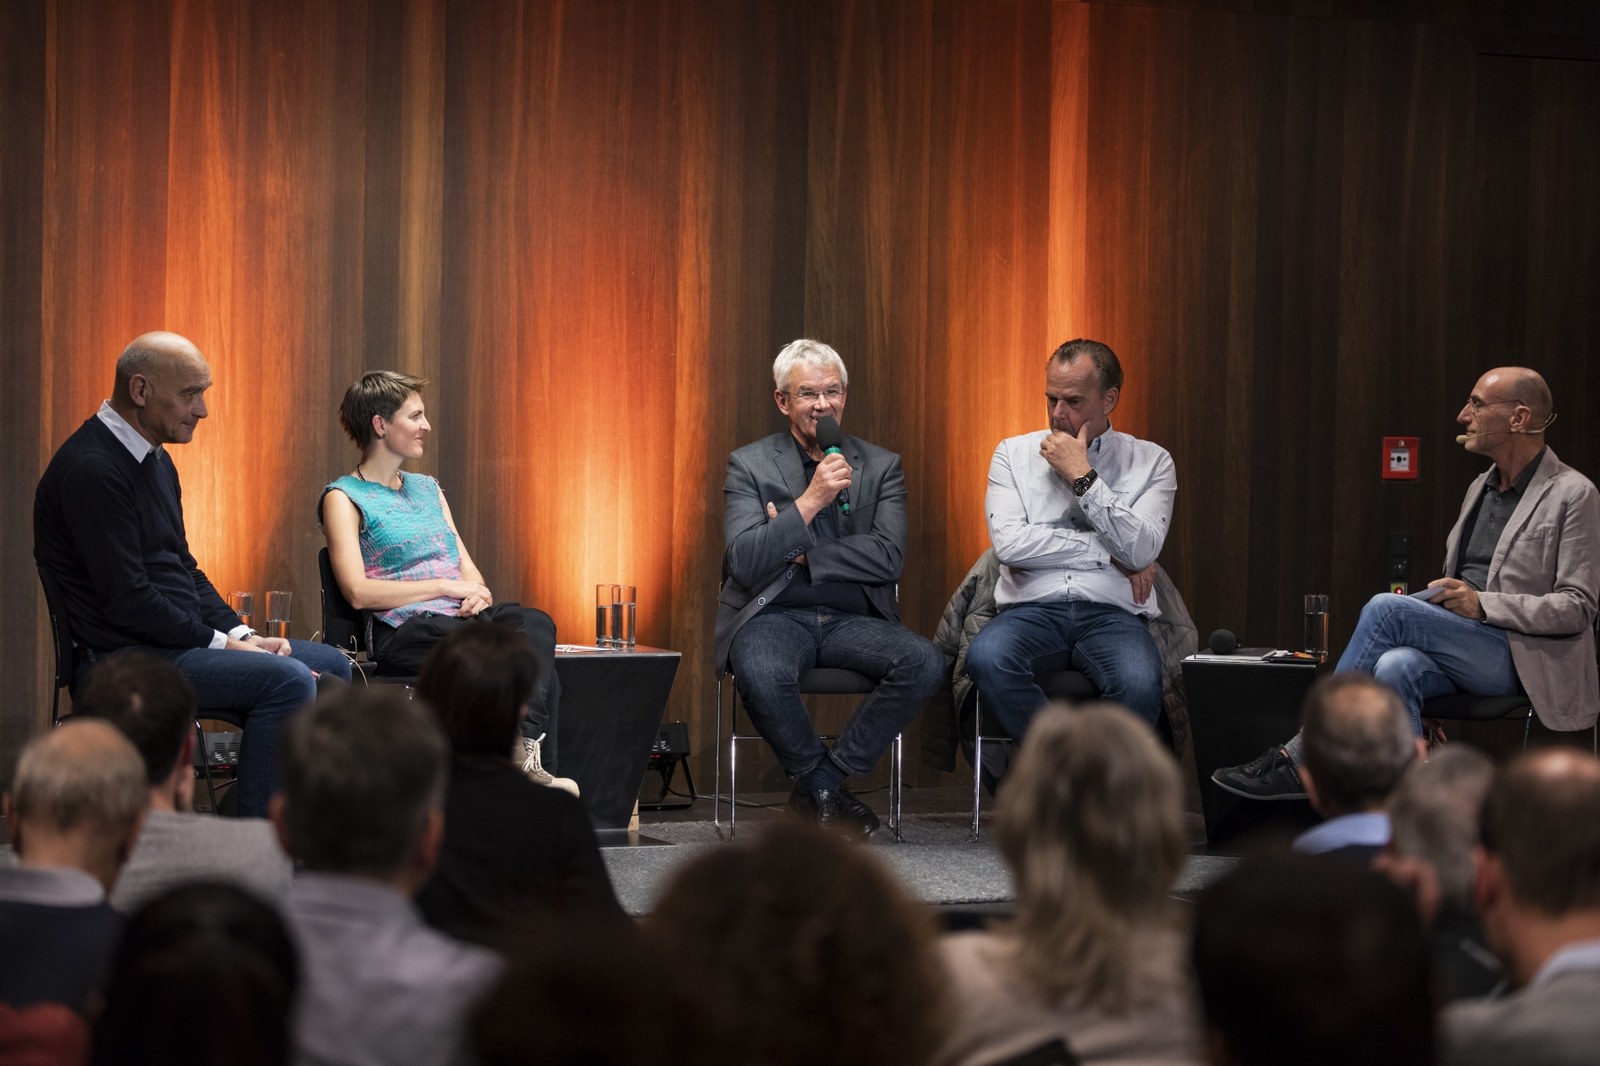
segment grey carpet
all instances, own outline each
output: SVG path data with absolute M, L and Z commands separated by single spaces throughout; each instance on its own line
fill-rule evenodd
M 905 816 L 904 843 L 897 844 L 885 829 L 867 845 L 914 898 L 932 904 L 951 906 L 1005 903 L 1015 898 L 1010 875 L 993 845 L 991 831 L 986 828 L 982 843 L 969 843 L 970 818 L 962 814 Z M 645 824 L 641 831 L 649 837 L 668 842 L 674 846 L 605 848 L 602 853 L 619 899 L 630 915 L 648 914 L 675 869 L 711 848 L 723 847 L 710 821 Z M 1194 856 L 1174 890 L 1179 895 L 1193 894 L 1220 876 L 1235 860 L 1226 857 Z M 739 837 L 761 832 L 761 819 L 740 820 Z

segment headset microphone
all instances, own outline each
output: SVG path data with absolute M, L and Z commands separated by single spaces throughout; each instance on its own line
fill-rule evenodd
M 1479 437 L 1500 434 L 1512 434 L 1541 435 L 1557 419 L 1557 414 L 1553 411 L 1538 428 L 1526 430 L 1513 429 L 1493 430 L 1470 434 L 1460 434 L 1455 437 L 1455 443 L 1464 444 L 1470 440 Z

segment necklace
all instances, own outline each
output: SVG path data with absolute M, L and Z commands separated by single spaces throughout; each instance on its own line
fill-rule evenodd
M 390 488 L 394 491 L 402 491 L 404 480 L 402 471 L 396 471 L 396 479 L 399 483 L 391 487 L 385 483 L 384 487 Z M 374 483 L 365 477 L 361 469 L 362 464 L 358 463 L 355 472 L 359 480 L 368 483 Z

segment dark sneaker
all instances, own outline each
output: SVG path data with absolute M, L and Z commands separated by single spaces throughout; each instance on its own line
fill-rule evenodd
M 826 831 L 839 833 L 853 839 L 864 839 L 879 829 L 880 824 L 876 815 L 863 802 L 843 788 L 836 790 L 803 790 L 796 788 L 792 793 L 787 804 L 787 811 L 792 815 L 814 824 Z
M 1280 801 L 1306 799 L 1307 795 L 1294 765 L 1282 748 L 1275 746 L 1256 759 L 1243 765 L 1215 770 L 1211 778 L 1217 786 L 1230 793 L 1247 799 Z

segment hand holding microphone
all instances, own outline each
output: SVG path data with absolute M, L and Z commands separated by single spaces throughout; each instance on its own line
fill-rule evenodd
M 836 419 L 830 415 L 824 415 L 817 418 L 816 433 L 817 442 L 824 454 L 824 459 L 818 468 L 815 480 L 822 480 L 824 476 L 824 466 L 835 456 L 843 466 L 843 484 L 835 495 L 841 514 L 848 516 L 851 512 L 848 490 L 851 472 L 847 462 L 842 457 L 842 432 Z M 836 471 L 830 470 L 828 474 L 830 482 L 836 478 Z

